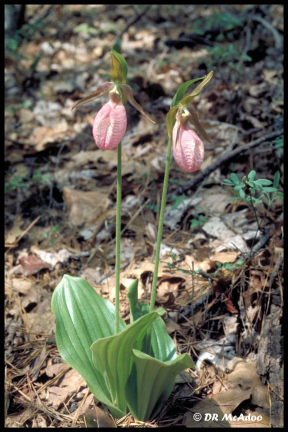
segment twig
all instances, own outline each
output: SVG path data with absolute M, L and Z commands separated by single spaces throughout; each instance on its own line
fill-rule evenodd
M 9 247 L 8 251 L 7 252 L 11 251 L 9 250 L 11 249 L 18 246 L 19 242 L 28 232 L 38 221 L 42 216 L 40 215 L 28 226 L 29 227 L 25 229 L 17 239 L 16 243 L 10 244 L 5 244 L 5 247 Z
M 21 142 L 17 140 L 14 140 L 8 137 L 5 137 L 5 140 L 7 140 L 13 143 L 14 144 L 20 145 L 22 146 L 26 146 L 26 145 L 35 147 L 35 144 L 33 143 Z
M 246 144 L 239 147 L 232 151 L 233 152 L 226 153 L 221 157 L 220 157 L 213 163 L 196 176 L 195 178 L 190 181 L 186 183 L 187 184 L 176 189 L 175 194 L 180 194 L 194 188 L 214 171 L 225 163 L 229 161 L 239 155 L 239 154 L 244 153 L 261 144 L 266 141 L 274 139 L 283 134 L 283 130 L 282 129 L 277 132 L 272 132 L 264 136 L 259 138 L 247 145 Z
M 115 39 L 114 43 L 118 40 L 120 40 L 123 35 L 129 28 L 131 26 L 139 20 L 142 16 L 146 14 L 146 13 L 150 8 L 153 5 L 147 5 L 143 11 L 139 13 L 136 14 L 126 25 Z
M 268 285 L 271 288 L 275 278 L 277 275 L 280 268 L 283 264 L 284 255 L 283 250 L 282 250 L 277 261 L 275 266 L 274 267 L 269 280 Z
M 282 40 L 281 36 L 276 28 L 272 26 L 269 22 L 260 16 L 258 15 L 254 15 L 252 19 L 259 22 L 271 32 L 275 41 L 275 49 L 279 50 L 282 49 Z

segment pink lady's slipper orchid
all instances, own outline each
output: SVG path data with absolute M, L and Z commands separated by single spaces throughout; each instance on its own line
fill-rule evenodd
M 109 93 L 110 100 L 99 111 L 95 118 L 92 131 L 94 140 L 97 146 L 102 149 L 106 149 L 110 150 L 118 146 L 125 134 L 127 127 L 127 117 L 125 107 L 126 100 L 132 105 L 153 123 L 154 123 L 143 110 L 141 106 L 134 100 L 132 89 L 126 83 L 127 71 L 128 71 L 126 62 L 122 56 L 113 50 L 111 50 L 110 54 L 112 58 L 111 70 L 110 77 L 113 82 L 105 82 L 92 94 L 77 102 L 72 109 Z
M 210 142 L 210 140 L 206 132 L 200 123 L 196 112 L 191 105 L 191 101 L 199 94 L 203 86 L 212 78 L 213 72 L 210 72 L 204 79 L 200 85 L 199 84 L 190 95 L 183 97 L 186 90 L 196 80 L 192 80 L 185 83 L 179 88 L 173 99 L 171 107 L 166 119 L 168 134 L 172 141 L 173 155 L 176 162 L 183 171 L 187 173 L 198 171 L 204 159 L 204 146 L 202 141 L 190 125 L 191 122 L 198 132 L 202 135 L 204 139 Z
M 203 143 L 196 133 L 187 125 L 188 121 L 182 120 L 178 110 L 176 117 L 176 122 L 173 129 L 172 141 L 173 155 L 176 162 L 183 171 L 187 173 L 193 172 L 198 170 L 203 162 L 204 156 L 204 147 Z
M 102 149 L 107 149 L 109 150 L 115 148 L 122 140 L 125 134 L 127 127 L 127 117 L 125 108 L 122 102 L 121 97 L 116 94 L 111 92 L 110 95 L 110 101 L 105 104 L 98 113 L 95 118 L 93 125 L 93 134 L 94 140 L 97 146 Z

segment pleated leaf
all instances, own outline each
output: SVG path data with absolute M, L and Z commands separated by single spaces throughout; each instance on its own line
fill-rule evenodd
M 102 402 L 113 408 L 114 406 L 110 398 L 110 394 L 103 376 L 95 366 L 92 360 L 92 353 L 90 348 L 93 342 L 99 339 L 111 336 L 115 334 L 115 308 L 112 303 L 98 295 L 88 282 L 81 278 L 64 275 L 54 292 L 52 298 L 51 308 L 56 317 L 56 341 L 58 349 L 63 359 L 84 378 L 92 393 Z M 121 412 L 117 408 L 112 411 L 114 415 L 122 416 L 126 414 Z M 126 328 L 125 322 L 120 317 L 120 331 Z
M 162 362 L 138 350 L 133 349 L 134 364 L 126 388 L 126 399 L 130 410 L 135 417 L 141 421 L 145 421 L 154 417 L 158 414 L 172 391 L 174 386 L 176 375 L 184 369 L 189 368 L 195 368 L 194 364 L 191 358 L 188 354 L 184 354 L 173 360 Z
M 93 343 L 91 347 L 94 366 L 105 378 L 106 387 L 109 389 L 110 398 L 120 411 L 125 412 L 127 408 L 125 389 L 130 373 L 132 365 L 132 350 L 135 346 L 140 348 L 142 343 L 143 338 L 147 330 L 158 316 L 157 312 L 151 312 L 131 324 L 123 331 L 113 336 L 98 340 L 97 342 Z
M 177 357 L 176 352 L 175 345 L 171 337 L 168 335 L 165 324 L 160 316 L 158 316 L 153 323 L 150 330 L 149 328 L 143 340 L 141 351 L 161 361 L 171 360 Z M 128 292 L 128 297 L 130 308 L 130 314 L 132 322 L 138 319 L 148 313 L 149 313 L 149 306 L 146 304 L 138 301 L 138 280 L 135 280 L 130 286 Z M 167 312 L 162 308 L 157 309 L 158 315 L 162 315 Z

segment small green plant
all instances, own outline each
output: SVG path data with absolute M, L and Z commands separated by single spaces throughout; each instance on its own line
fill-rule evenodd
M 244 175 L 242 179 L 238 178 L 237 174 L 231 172 L 230 179 L 223 180 L 223 184 L 227 186 L 233 187 L 235 195 L 231 200 L 237 200 L 241 199 L 245 202 L 251 204 L 256 220 L 258 229 L 257 230 L 254 241 L 257 237 L 258 233 L 261 229 L 266 216 L 272 205 L 273 201 L 278 198 L 283 199 L 283 192 L 278 189 L 280 178 L 280 173 L 278 170 L 274 176 L 273 182 L 268 179 L 256 179 L 256 171 L 252 169 L 247 176 Z M 259 213 L 257 210 L 257 205 L 263 202 L 266 199 L 268 206 L 266 213 L 262 218 L 262 220 L 259 220 Z M 253 254 L 253 247 L 251 250 L 251 254 Z
M 9 182 L 5 183 L 5 193 L 6 193 L 17 190 L 22 191 L 29 188 L 32 184 L 46 185 L 50 185 L 53 180 L 54 176 L 53 174 L 49 173 L 42 174 L 40 170 L 35 170 L 32 178 L 27 180 L 27 178 L 23 176 L 14 176 Z
M 203 215 L 199 215 L 198 218 L 195 218 L 191 220 L 190 229 L 192 229 L 192 230 L 200 226 L 203 226 L 207 221 L 207 220 Z
M 75 33 L 78 33 L 86 35 L 95 35 L 99 34 L 99 30 L 95 29 L 95 28 L 88 25 L 88 23 L 81 23 L 73 29 L 74 34 Z
M 25 181 L 26 179 L 22 176 L 14 176 L 9 182 L 5 183 L 5 193 L 6 193 L 17 190 L 22 191 L 28 188 L 29 186 Z
M 62 226 L 60 225 L 55 225 L 49 232 L 44 232 L 43 237 L 50 242 L 48 242 L 48 247 L 52 246 L 58 239 L 58 233 L 62 228 Z
M 283 148 L 284 146 L 284 141 L 283 136 L 275 140 L 274 141 L 274 149 Z
M 242 58 L 242 51 L 237 48 L 235 44 L 231 43 L 227 45 L 217 45 L 211 48 L 208 46 L 207 50 L 209 54 L 209 60 L 208 64 L 212 67 L 218 67 L 224 64 L 229 66 L 232 69 L 237 69 L 239 60 Z M 251 57 L 246 54 L 243 56 L 243 60 L 248 62 L 252 61 Z
M 273 181 L 266 179 L 255 179 L 256 175 L 256 171 L 252 170 L 246 177 L 245 174 L 240 181 L 236 173 L 232 173 L 229 179 L 225 179 L 223 182 L 224 185 L 233 187 L 236 196 L 231 198 L 231 200 L 236 200 L 240 198 L 247 203 L 251 203 L 254 208 L 258 204 L 262 202 L 264 197 L 266 199 L 270 209 L 273 201 L 277 198 L 283 198 L 283 193 L 278 189 L 280 177 L 280 172 L 278 171 L 275 173 Z
M 184 200 L 187 199 L 187 196 L 183 195 L 184 196 L 174 195 L 174 193 L 171 197 L 171 200 L 174 202 L 171 208 L 171 210 L 174 210 L 180 206 L 178 205 L 181 205 Z
M 233 29 L 237 26 L 243 26 L 244 17 L 237 17 L 233 15 L 226 13 L 212 13 L 204 18 L 200 18 L 194 21 L 193 22 L 193 32 L 203 35 L 203 28 L 207 32 L 216 28 L 220 28 L 222 32 L 223 31 L 228 31 Z M 219 41 L 221 39 L 220 34 L 218 38 Z

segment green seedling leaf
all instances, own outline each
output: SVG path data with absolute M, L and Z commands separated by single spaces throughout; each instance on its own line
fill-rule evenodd
M 230 270 L 233 270 L 234 267 L 233 264 L 229 263 L 224 263 L 223 266 L 223 268 Z
M 266 192 L 272 193 L 277 191 L 277 188 L 270 186 L 272 187 L 267 186 L 269 187 L 264 186 L 262 190 Z
M 224 179 L 222 183 L 225 185 L 230 186 L 234 186 L 234 184 L 231 180 L 227 179 Z
M 254 170 L 253 170 L 248 174 L 248 178 L 251 182 L 252 181 L 254 180 L 256 175 L 256 171 Z
M 184 369 L 189 368 L 196 368 L 191 358 L 188 354 L 184 354 L 172 360 L 162 362 L 134 348 L 133 353 L 134 362 L 131 374 L 127 383 L 127 388 L 126 397 L 129 408 L 133 415 L 140 421 L 145 421 L 154 417 L 158 414 L 173 389 L 175 381 L 176 375 Z
M 240 188 L 239 193 L 240 198 L 245 199 L 245 193 L 242 188 L 241 190 Z
M 284 196 L 283 192 L 279 191 L 277 191 L 274 196 L 279 198 L 282 199 L 284 198 Z
M 267 186 L 272 184 L 272 181 L 271 181 L 267 179 L 259 179 L 254 182 L 256 183 L 263 186 Z
M 277 171 L 274 176 L 273 185 L 273 187 L 277 189 L 279 185 L 280 177 L 280 173 L 281 172 Z
M 98 371 L 92 359 L 91 344 L 101 338 L 106 338 L 115 334 L 115 308 L 112 303 L 98 295 L 88 282 L 81 278 L 64 275 L 54 292 L 52 297 L 51 308 L 56 317 L 56 339 L 57 347 L 63 359 L 83 377 L 91 391 L 97 399 L 106 404 L 113 409 L 114 405 L 111 403 L 109 390 L 107 387 L 104 376 Z M 125 415 L 117 407 L 112 414 L 120 416 Z M 120 317 L 120 331 L 126 328 L 125 322 Z
M 114 404 L 117 409 L 123 413 L 127 413 L 126 394 L 126 384 L 130 373 L 132 350 L 134 346 L 139 349 L 141 349 L 143 339 L 147 330 L 155 319 L 159 316 L 157 312 L 151 312 L 138 319 L 119 333 L 113 336 L 107 337 L 103 339 L 99 339 L 91 345 L 93 362 L 94 366 L 105 379 L 105 383 L 110 395 L 109 399 Z
M 179 104 L 184 97 L 186 91 L 190 85 L 197 81 L 205 79 L 205 76 L 200 78 L 191 80 L 184 83 L 179 87 L 172 100 L 171 107 L 172 108 Z
M 243 189 L 243 187 L 242 183 L 240 184 L 239 184 L 236 186 L 234 188 L 235 191 L 239 191 Z
M 234 183 L 232 184 L 238 185 L 240 183 L 238 177 L 235 173 L 231 173 L 231 177 L 230 175 L 231 181 Z

